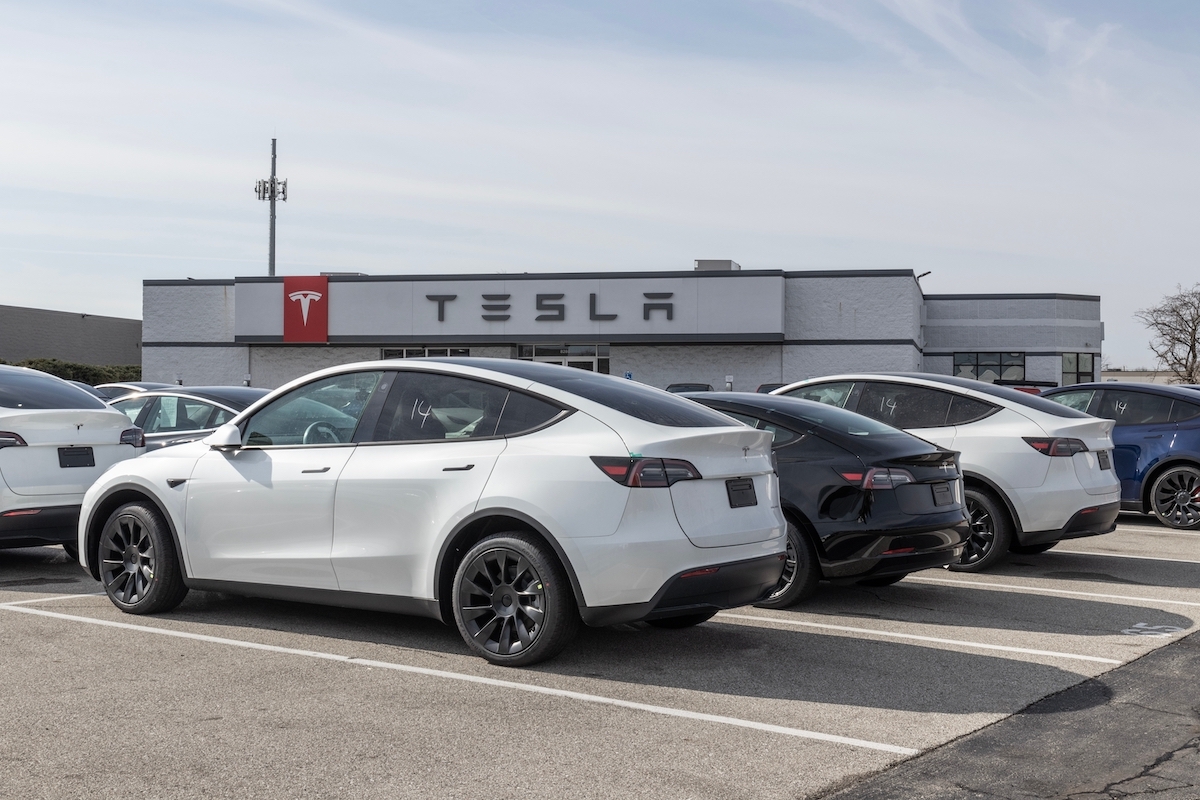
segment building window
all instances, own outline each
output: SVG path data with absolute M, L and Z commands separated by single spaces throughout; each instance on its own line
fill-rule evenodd
M 522 360 L 546 362 L 579 368 L 603 374 L 610 374 L 609 345 L 598 344 L 538 345 L 518 345 L 513 348 L 513 357 Z
M 1080 383 L 1093 382 L 1095 378 L 1094 366 L 1095 362 L 1094 355 L 1090 353 L 1063 353 L 1062 358 L 1062 376 L 1061 385 L 1065 386 Z
M 381 350 L 381 359 L 390 359 L 426 357 L 440 356 L 445 357 L 470 357 L 470 348 L 438 347 L 405 347 L 403 348 L 386 348 Z
M 1024 382 L 1026 378 L 1025 367 L 1025 352 L 980 352 L 976 353 L 954 353 L 954 376 L 968 378 L 990 383 Z

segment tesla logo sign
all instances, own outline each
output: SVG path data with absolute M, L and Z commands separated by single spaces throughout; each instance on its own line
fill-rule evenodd
M 283 294 L 284 310 L 284 342 L 326 342 L 328 338 L 328 278 L 323 276 L 290 276 L 284 278 Z

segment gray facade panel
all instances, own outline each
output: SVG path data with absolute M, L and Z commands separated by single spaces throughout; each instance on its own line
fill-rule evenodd
M 610 350 L 610 373 L 619 376 L 631 371 L 634 380 L 661 388 L 673 383 L 708 383 L 718 390 L 724 390 L 726 376 L 733 376 L 734 391 L 754 391 L 760 384 L 781 382 L 780 345 L 717 345 L 695 346 L 652 345 L 648 346 L 613 346 Z
M 131 365 L 141 363 L 142 322 L 138 320 L 59 311 L 7 306 L 0 306 L 0 359 L 11 362 L 37 358 L 53 358 L 70 362 L 97 365 Z

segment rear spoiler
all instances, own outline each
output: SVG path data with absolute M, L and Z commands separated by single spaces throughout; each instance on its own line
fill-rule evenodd
M 889 463 L 925 466 L 956 465 L 959 454 L 957 451 L 939 450 L 931 453 L 887 459 Z

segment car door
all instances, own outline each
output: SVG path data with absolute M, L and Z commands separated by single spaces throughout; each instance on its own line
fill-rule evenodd
M 242 448 L 229 451 L 212 449 L 199 459 L 189 479 L 184 542 L 194 577 L 201 579 L 326 589 L 338 588 L 331 561 L 335 491 L 338 478 L 354 450 L 360 424 L 371 425 L 388 384 L 383 371 L 361 371 L 329 376 L 298 387 L 260 409 L 242 426 Z
M 502 409 L 516 414 L 517 400 L 509 402 L 509 388 L 459 376 L 420 371 L 399 371 L 396 375 L 372 436 L 357 447 L 338 480 L 332 558 L 338 584 L 342 590 L 402 596 L 432 598 L 432 572 L 442 539 L 474 510 L 498 458 L 508 442 L 497 431 Z M 514 391 L 512 396 L 540 402 Z
M 947 449 L 954 449 L 956 426 L 947 422 L 954 397 L 951 393 L 928 387 L 908 384 L 879 381 L 865 381 L 861 387 L 855 412 L 900 429 Z
M 1112 432 L 1114 469 L 1121 484 L 1121 497 L 1123 501 L 1140 502 L 1142 482 L 1148 470 L 1172 449 L 1178 424 L 1171 420 L 1172 398 L 1158 394 L 1125 389 L 1104 389 L 1099 391 L 1089 412 L 1095 416 L 1114 420 L 1116 424 Z

